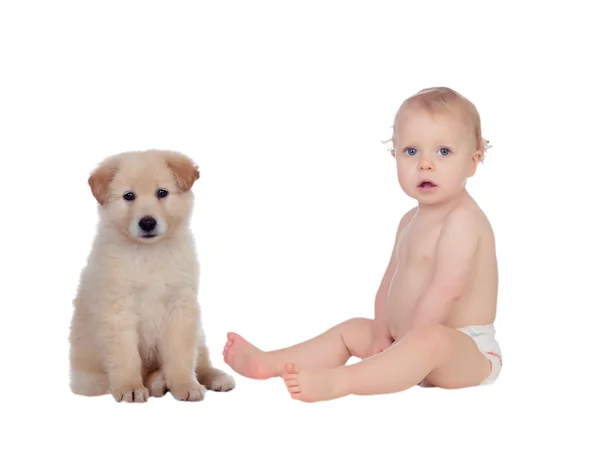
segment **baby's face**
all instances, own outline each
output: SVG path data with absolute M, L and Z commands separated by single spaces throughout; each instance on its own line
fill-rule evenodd
M 398 119 L 394 136 L 394 151 L 397 167 L 397 175 L 401 187 L 406 194 L 423 204 L 434 204 L 443 202 L 457 195 L 465 185 L 467 178 L 474 174 L 481 152 L 477 151 L 475 139 L 471 129 L 461 118 L 448 114 L 431 114 L 424 110 L 415 108 L 401 113 Z

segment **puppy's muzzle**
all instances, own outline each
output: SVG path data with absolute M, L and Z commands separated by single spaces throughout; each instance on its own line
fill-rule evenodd
M 152 232 L 156 227 L 157 223 L 156 219 L 150 216 L 144 216 L 138 221 L 139 228 L 148 233 Z

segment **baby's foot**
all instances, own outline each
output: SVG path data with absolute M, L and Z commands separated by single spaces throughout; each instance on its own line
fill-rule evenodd
M 345 381 L 335 369 L 313 370 L 300 369 L 296 364 L 290 363 L 286 363 L 282 377 L 292 398 L 298 400 L 306 402 L 312 402 L 329 400 L 341 397 L 348 394 Z
M 228 340 L 223 351 L 224 361 L 235 371 L 242 376 L 254 379 L 267 379 L 277 375 L 277 367 L 268 357 L 266 353 L 262 351 L 250 343 L 238 334 L 229 332 L 227 335 Z

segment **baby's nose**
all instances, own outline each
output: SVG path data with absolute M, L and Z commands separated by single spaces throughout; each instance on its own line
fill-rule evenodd
M 422 159 L 419 163 L 419 169 L 422 170 L 433 170 L 434 168 L 433 164 L 430 160 L 426 159 Z

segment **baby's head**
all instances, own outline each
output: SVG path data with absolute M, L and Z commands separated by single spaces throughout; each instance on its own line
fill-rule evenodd
M 392 140 L 393 145 L 392 154 L 396 159 L 398 180 L 402 188 L 407 194 L 422 203 L 430 204 L 442 202 L 460 193 L 464 187 L 467 179 L 475 173 L 478 163 L 483 161 L 488 143 L 482 136 L 480 117 L 476 107 L 466 98 L 452 89 L 443 87 L 435 87 L 422 90 L 404 101 L 395 116 Z

